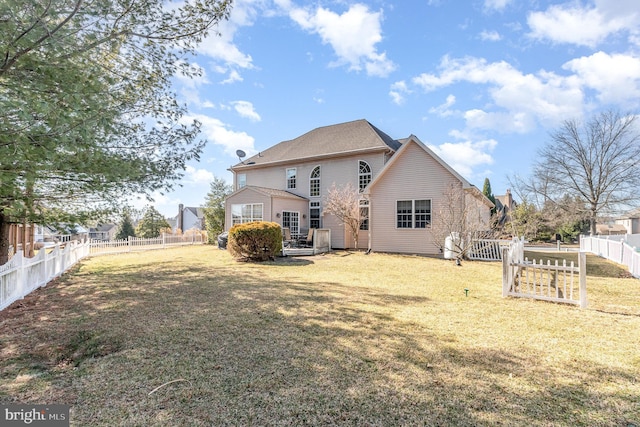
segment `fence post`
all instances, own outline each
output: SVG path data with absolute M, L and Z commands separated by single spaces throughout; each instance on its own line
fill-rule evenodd
M 131 252 L 131 244 L 132 236 L 128 236 L 127 239 L 127 252 Z
M 587 299 L 586 276 L 586 252 L 580 250 L 578 259 L 579 275 L 580 297 L 580 308 L 587 308 Z
M 162 248 L 165 249 L 166 247 L 166 233 L 163 232 L 162 235 Z
M 508 255 L 509 249 L 503 246 L 502 251 L 502 257 L 503 273 L 502 296 L 505 297 L 507 296 L 509 286 L 508 271 L 510 260 Z

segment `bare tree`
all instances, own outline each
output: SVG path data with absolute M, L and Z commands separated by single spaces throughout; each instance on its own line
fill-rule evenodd
M 452 250 L 458 263 L 467 256 L 474 243 L 474 239 L 492 237 L 493 233 L 492 221 L 496 218 L 490 216 L 490 202 L 476 187 L 465 189 L 458 185 L 450 185 L 443 191 L 443 198 L 433 217 L 432 227 L 431 231 L 436 245 L 441 251 Z M 447 247 L 447 241 L 451 246 Z
M 337 218 L 341 225 L 345 225 L 354 238 L 355 249 L 358 249 L 358 239 L 360 228 L 363 222 L 368 219 L 368 210 L 361 209 L 362 195 L 350 182 L 345 185 L 338 188 L 334 183 L 325 197 L 324 206 L 324 212 L 333 215 Z
M 591 233 L 595 235 L 597 219 L 600 214 L 617 210 L 626 205 L 632 205 L 640 200 L 640 133 L 638 126 L 638 116 L 630 114 L 625 115 L 612 111 L 607 111 L 594 116 L 584 124 L 575 120 L 565 121 L 561 127 L 551 135 L 551 141 L 539 152 L 539 159 L 534 168 L 532 181 L 528 186 L 528 190 L 541 196 L 545 203 L 557 203 L 567 194 L 584 202 L 589 220 Z

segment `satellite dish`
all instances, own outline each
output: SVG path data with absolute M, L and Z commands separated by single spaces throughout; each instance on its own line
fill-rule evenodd
M 242 150 L 239 149 L 237 150 L 236 151 L 237 156 L 241 159 L 245 157 L 246 157 L 246 153 Z

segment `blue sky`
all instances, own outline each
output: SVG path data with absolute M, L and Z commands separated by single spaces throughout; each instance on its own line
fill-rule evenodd
M 197 118 L 203 125 L 203 137 L 209 140 L 199 163 L 190 163 L 180 188 L 173 192 L 155 195 L 155 207 L 166 216 L 175 216 L 179 202 L 189 206 L 201 206 L 214 176 L 233 179 L 227 169 L 238 161 L 234 151 L 241 149 L 250 155 L 318 127 L 364 118 L 394 138 L 416 135 L 472 183 L 481 188 L 485 177 L 489 177 L 495 195 L 503 194 L 508 187 L 507 176 L 527 176 L 538 149 L 563 120 L 585 118 L 606 108 L 637 112 L 640 102 L 640 3 L 636 0 L 549 1 L 525 0 L 475 0 L 367 1 L 237 0 L 229 20 L 219 25 L 220 36 L 212 35 L 205 40 L 191 63 L 202 70 L 202 77 L 193 80 L 175 79 L 175 90 L 180 101 L 186 104 L 190 113 L 185 119 Z

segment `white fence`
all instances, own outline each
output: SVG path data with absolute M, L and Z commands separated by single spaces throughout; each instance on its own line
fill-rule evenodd
M 62 248 L 59 244 L 52 249 L 41 249 L 34 258 L 25 258 L 21 252 L 17 252 L 8 262 L 0 267 L 0 311 L 14 302 L 59 276 L 83 258 L 90 256 L 156 249 L 161 249 L 173 246 L 179 246 L 205 243 L 205 238 L 199 234 L 178 236 L 165 236 L 153 239 L 130 238 L 125 240 L 106 242 L 96 241 L 80 243 L 74 241 L 66 244 Z
M 160 249 L 164 249 L 171 246 L 179 246 L 196 244 L 200 244 L 204 243 L 206 239 L 202 234 L 194 234 L 176 236 L 172 235 L 162 235 L 161 237 L 148 239 L 132 237 L 130 235 L 128 239 L 108 241 L 92 241 L 90 251 L 90 255 L 114 254 L 137 251 Z
M 59 276 L 83 258 L 89 255 L 90 242 L 82 243 L 73 242 L 65 245 L 65 247 L 57 246 L 51 251 L 42 248 L 35 257 L 31 258 L 24 257 L 22 252 L 16 253 L 9 262 L 0 267 L 0 311 L 15 301 L 22 298 L 34 290 L 45 285 L 50 281 Z
M 514 241 L 510 240 L 488 239 L 474 239 L 468 251 L 468 255 L 469 259 L 473 260 L 496 261 L 501 261 L 502 257 L 503 249 L 508 247 Z
M 565 259 L 560 265 L 556 259 L 554 265 L 549 261 L 545 264 L 524 258 L 524 241 L 516 241 L 508 248 L 503 248 L 503 297 L 509 296 L 531 298 L 541 300 L 579 305 L 584 309 L 587 305 L 586 276 L 586 253 L 581 251 L 578 258 L 578 267 L 571 261 L 568 266 Z
M 633 235 L 627 235 L 600 237 L 580 236 L 580 251 L 587 251 L 615 262 L 626 266 L 631 274 L 635 277 L 640 279 L 640 252 L 637 245 L 640 243 L 640 235 L 637 234 Z

